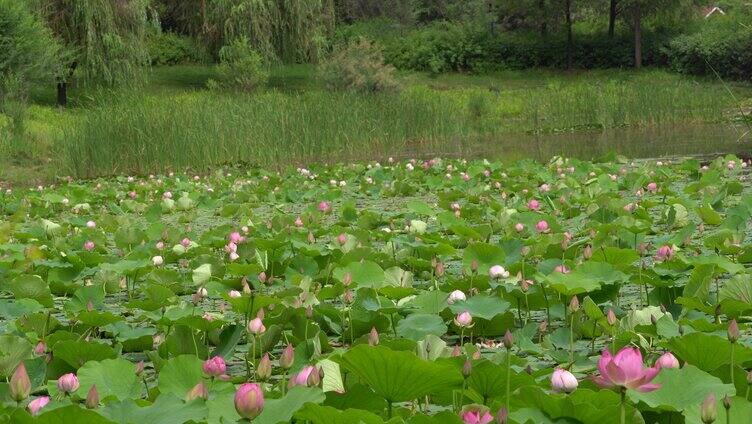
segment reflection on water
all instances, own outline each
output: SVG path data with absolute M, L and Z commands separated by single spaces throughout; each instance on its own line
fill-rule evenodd
M 433 143 L 420 143 L 407 145 L 402 152 L 404 157 L 421 156 L 483 157 L 491 159 L 507 159 L 530 158 L 546 160 L 555 155 L 585 159 L 594 159 L 612 152 L 632 158 L 679 156 L 714 156 L 733 153 L 747 158 L 752 152 L 752 135 L 747 127 L 724 124 L 696 125 L 645 127 L 634 127 L 595 131 L 547 134 L 499 135 L 468 141 L 437 144 Z

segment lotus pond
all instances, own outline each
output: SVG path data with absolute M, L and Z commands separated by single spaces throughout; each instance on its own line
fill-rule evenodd
M 54 186 L 1 191 L 0 202 L 0 421 L 63 423 L 281 423 L 600 423 L 752 423 L 752 282 L 750 278 L 752 199 L 747 163 L 731 156 L 703 163 L 697 160 L 589 162 L 556 158 L 547 163 L 435 160 L 318 166 L 283 173 L 236 167 L 209 175 L 173 174 L 79 182 L 65 179 Z

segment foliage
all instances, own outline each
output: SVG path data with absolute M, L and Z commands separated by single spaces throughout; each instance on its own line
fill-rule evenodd
M 367 92 L 374 92 L 394 90 L 398 85 L 394 72 L 394 68 L 385 64 L 381 50 L 377 45 L 364 38 L 362 38 L 336 51 L 320 67 L 319 73 L 327 86 L 337 89 L 349 89 Z
M 496 418 L 503 405 L 511 423 L 641 424 L 647 422 L 699 422 L 701 404 L 712 394 L 719 403 L 728 394 L 731 408 L 717 404 L 719 416 L 743 423 L 752 410 L 745 373 L 752 364 L 749 315 L 752 310 L 750 221 L 752 217 L 752 188 L 747 180 L 749 163 L 730 155 L 709 160 L 582 160 L 553 157 L 544 162 L 449 159 L 367 161 L 273 169 L 247 166 L 221 167 L 207 173 L 173 171 L 146 176 L 120 176 L 84 181 L 63 179 L 53 186 L 0 192 L 0 347 L 0 374 L 4 379 L 0 415 L 7 422 L 158 423 L 239 423 L 235 394 L 241 384 L 255 382 L 265 401 L 254 405 L 254 423 L 269 424 L 307 420 L 315 423 L 462 422 L 461 413 L 481 410 Z M 685 204 L 687 225 L 676 226 L 664 211 Z M 697 274 L 713 284 L 710 290 L 695 290 Z M 706 204 L 718 215 L 701 227 Z M 620 387 L 602 387 L 601 372 Z M 607 352 L 629 352 L 604 363 Z M 545 231 L 530 224 L 543 220 L 551 223 Z M 489 275 L 493 266 L 503 266 L 508 273 Z M 458 321 L 463 313 L 473 318 L 467 326 Z M 36 410 L 44 394 L 50 402 Z
M 247 38 L 242 37 L 234 40 L 229 44 L 223 47 L 219 52 L 220 62 L 218 67 L 218 71 L 221 77 L 220 83 L 224 86 L 230 88 L 239 88 L 245 91 L 251 91 L 265 84 L 268 78 L 268 72 L 263 58 L 251 45 Z
M 159 66 L 165 65 L 196 64 L 207 63 L 211 61 L 210 55 L 191 38 L 170 32 L 160 32 L 151 33 L 147 38 L 150 60 L 151 64 Z

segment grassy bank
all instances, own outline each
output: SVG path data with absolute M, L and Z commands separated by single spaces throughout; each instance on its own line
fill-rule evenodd
M 44 172 L 85 177 L 118 173 L 145 173 L 158 170 L 188 168 L 203 170 L 215 165 L 236 162 L 282 165 L 311 160 L 329 161 L 404 153 L 441 152 L 465 143 L 493 143 L 496 137 L 518 134 L 542 134 L 639 126 L 687 125 L 730 121 L 739 106 L 721 83 L 709 80 L 698 80 L 658 71 L 610 71 L 555 73 L 546 71 L 508 72 L 486 76 L 444 75 L 432 78 L 422 74 L 401 74 L 402 90 L 397 93 L 372 95 L 330 92 L 321 87 L 310 67 L 300 66 L 274 70 L 267 89 L 253 94 L 215 92 L 204 89 L 206 80 L 214 75 L 211 67 L 156 68 L 148 85 L 133 93 L 82 93 L 75 100 L 76 107 L 62 113 L 49 106 L 36 106 L 29 118 L 29 132 L 9 150 L 18 167 L 31 160 L 48 164 Z M 749 99 L 751 90 L 744 84 L 730 87 L 738 99 Z M 34 98 L 43 105 L 50 98 L 42 91 Z

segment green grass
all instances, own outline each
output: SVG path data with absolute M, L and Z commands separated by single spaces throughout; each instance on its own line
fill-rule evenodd
M 389 155 L 436 154 L 473 148 L 482 139 L 485 147 L 526 134 L 545 134 L 639 127 L 676 126 L 728 122 L 739 109 L 720 83 L 706 79 L 695 79 L 659 71 L 596 71 L 563 73 L 550 71 L 512 71 L 482 76 L 452 74 L 435 77 L 412 73 L 399 75 L 404 89 L 398 93 L 374 95 L 330 92 L 323 88 L 310 65 L 274 68 L 267 90 L 255 93 L 213 92 L 205 89 L 206 81 L 215 76 L 213 67 L 187 66 L 154 69 L 147 83 L 138 89 L 111 92 L 76 90 L 72 109 L 60 112 L 50 107 L 37 106 L 29 121 L 27 146 L 14 151 L 34 152 L 15 162 L 39 158 L 54 159 L 44 170 L 51 175 L 71 174 L 84 177 L 124 173 L 146 173 L 158 170 L 188 168 L 203 170 L 220 164 L 241 162 L 277 166 L 298 162 L 347 160 Z M 738 99 L 749 99 L 752 95 L 750 85 L 736 84 L 731 87 Z M 517 144 L 517 152 L 503 152 L 528 156 L 530 147 Z

